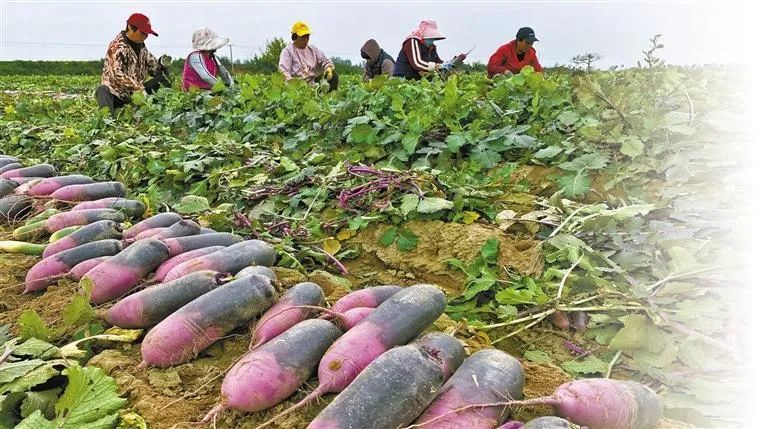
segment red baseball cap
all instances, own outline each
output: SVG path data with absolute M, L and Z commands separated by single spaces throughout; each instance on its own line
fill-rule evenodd
M 128 24 L 138 28 L 138 30 L 147 34 L 152 34 L 156 36 L 159 36 L 151 27 L 150 21 L 148 17 L 142 14 L 138 13 L 134 13 L 128 18 L 127 23 Z

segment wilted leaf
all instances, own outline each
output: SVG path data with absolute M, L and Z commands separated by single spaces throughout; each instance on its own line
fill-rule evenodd
M 529 361 L 538 364 L 549 363 L 553 362 L 552 357 L 548 355 L 545 351 L 539 350 L 529 350 L 524 353 L 524 358 Z
M 590 355 L 582 359 L 566 361 L 560 365 L 566 372 L 573 374 L 601 374 L 606 372 L 608 368 L 608 364 L 602 360 L 593 355 Z
M 428 197 L 421 200 L 418 205 L 417 210 L 420 213 L 433 213 L 442 210 L 449 210 L 453 208 L 454 204 L 452 201 L 449 201 L 442 198 L 434 197 Z
M 200 196 L 192 195 L 188 195 L 180 199 L 179 203 L 178 203 L 173 206 L 174 210 L 182 214 L 194 214 L 201 213 L 210 209 L 209 203 L 207 198 Z

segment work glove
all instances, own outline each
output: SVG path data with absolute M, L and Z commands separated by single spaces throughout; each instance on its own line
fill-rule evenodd
M 450 71 L 453 67 L 453 65 L 452 60 L 443 63 L 439 65 L 439 70 Z
M 326 68 L 323 75 L 324 79 L 328 81 L 332 78 L 334 70 L 333 67 L 330 67 Z
M 462 54 L 464 53 L 457 55 L 454 59 L 454 60 L 457 64 L 461 64 L 466 58 L 466 54 Z

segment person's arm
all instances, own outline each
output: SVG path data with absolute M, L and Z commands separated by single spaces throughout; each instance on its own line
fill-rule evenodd
M 108 63 L 108 67 L 111 71 L 113 76 L 113 83 L 116 87 L 128 89 L 132 91 L 143 91 L 144 89 L 143 83 L 138 81 L 135 76 L 129 76 L 127 68 L 128 59 L 125 51 L 118 49 L 113 49 L 109 48 L 107 53 L 107 57 L 105 61 Z
M 202 56 L 202 53 L 198 52 L 193 52 L 187 60 L 190 66 L 197 74 L 203 81 L 212 86 L 216 84 L 217 80 L 215 76 L 211 74 L 209 70 L 205 66 Z
M 363 66 L 363 82 L 366 82 L 368 81 L 373 77 L 368 74 L 368 69 L 364 64 Z
M 506 64 L 505 52 L 504 51 L 504 46 L 502 46 L 491 56 L 489 60 L 487 65 L 487 69 L 489 77 L 491 77 L 497 74 L 501 74 L 510 69 Z
M 382 74 L 386 75 L 390 77 L 393 76 L 394 70 L 394 62 L 388 59 L 387 59 L 383 61 L 382 66 Z
M 215 59 L 218 66 L 218 74 L 221 78 L 225 85 L 230 86 L 232 85 L 233 81 L 231 74 L 228 71 L 216 57 Z
M 318 65 L 321 65 L 323 72 L 329 68 L 333 68 L 334 66 L 332 60 L 325 55 L 320 49 L 313 46 L 316 59 Z
M 412 38 L 405 42 L 404 50 L 408 61 L 412 68 L 420 72 L 434 71 L 437 65 L 435 62 L 427 62 L 422 58 L 418 44 L 418 39 Z
M 292 60 L 291 55 L 286 46 L 281 52 L 278 66 L 278 70 L 282 73 L 286 81 L 290 81 L 293 77 L 291 74 L 291 66 Z
M 157 58 L 149 51 L 145 48 L 146 52 L 147 60 L 147 68 L 152 76 L 156 75 L 161 69 L 161 65 Z

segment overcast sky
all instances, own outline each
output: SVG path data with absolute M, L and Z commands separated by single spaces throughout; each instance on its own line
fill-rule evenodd
M 125 25 L 125 21 L 132 12 L 141 12 L 149 16 L 160 37 L 150 36 L 147 45 L 153 53 L 184 57 L 190 52 L 192 30 L 206 25 L 232 41 L 234 58 L 248 58 L 261 51 L 269 38 L 280 35 L 289 41 L 289 30 L 294 20 L 305 20 L 313 30 L 311 42 L 329 55 L 360 61 L 358 48 L 369 38 L 375 38 L 395 58 L 405 36 L 424 18 L 435 19 L 447 39 L 437 43 L 443 59 L 476 46 L 468 59 L 485 62 L 498 46 L 511 40 L 520 26 L 532 26 L 540 40 L 535 46 L 544 65 L 568 63 L 570 58 L 579 53 L 596 52 L 603 56 L 598 66 L 635 65 L 649 45 L 648 37 L 661 32 L 665 46 L 660 55 L 672 64 L 739 63 L 749 61 L 746 43 L 753 39 L 747 35 L 755 16 L 736 3 L 720 1 L 670 2 L 581 1 L 489 2 L 342 2 L 172 1 L 0 1 L 0 60 L 28 59 L 41 60 L 103 58 L 107 44 Z M 221 54 L 230 54 L 227 47 Z

